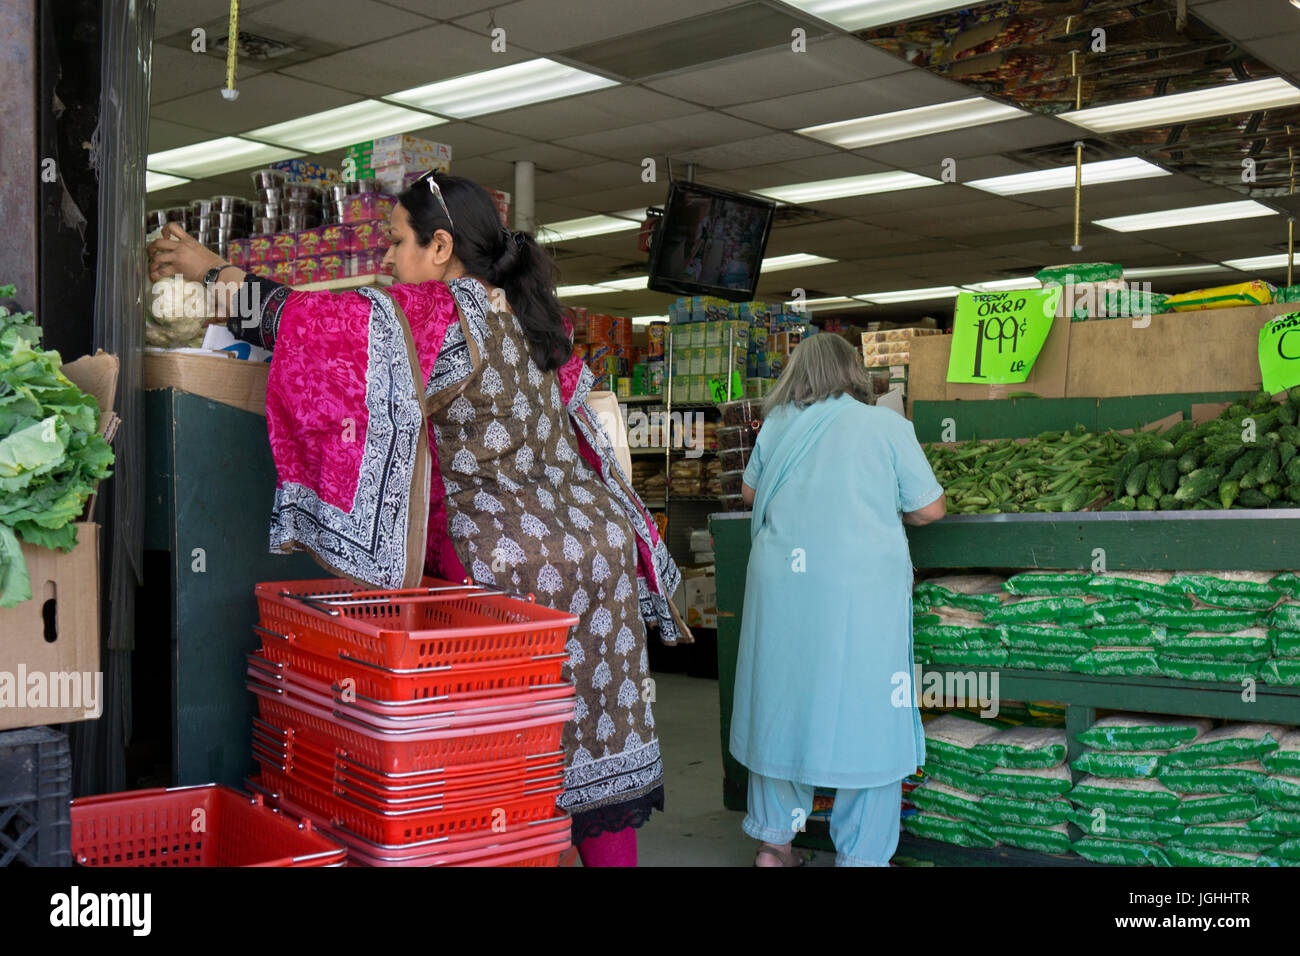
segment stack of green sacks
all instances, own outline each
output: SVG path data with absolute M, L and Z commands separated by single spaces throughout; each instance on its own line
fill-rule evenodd
M 1281 725 L 1233 723 L 1212 730 L 1210 720 L 1120 713 L 1103 719 L 1078 736 L 1087 749 L 1072 763 L 1076 772 L 1085 773 L 1069 794 L 1075 809 L 1069 818 L 1083 833 L 1074 843 L 1074 851 L 1088 860 L 1111 864 L 1179 866 L 1300 866 L 1300 778 L 1288 774 L 1300 772 L 1300 732 Z
M 989 576 L 955 576 L 918 585 L 914 597 L 914 644 L 917 662 L 942 666 L 1006 667 L 1112 676 L 1161 676 L 1178 679 L 1236 683 L 1249 679 L 1277 685 L 1300 686 L 1300 576 L 1292 572 L 1077 572 L 1027 571 L 1001 582 L 1001 594 L 994 593 L 997 579 Z
M 966 846 L 991 847 L 999 843 L 1050 854 L 1068 854 L 1071 845 L 1065 823 L 1070 806 L 1061 796 L 1070 789 L 1070 774 L 1065 764 L 1066 742 L 1064 731 L 1055 727 L 1025 726 L 998 726 L 1006 722 L 969 717 L 958 712 L 925 723 L 927 746 L 926 781 L 911 791 L 910 800 L 922 812 L 906 819 L 903 826 L 912 834 Z

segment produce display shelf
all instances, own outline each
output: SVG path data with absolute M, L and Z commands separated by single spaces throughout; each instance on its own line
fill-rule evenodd
M 370 274 L 302 284 L 293 286 L 294 291 L 349 291 L 367 287 L 384 287 L 392 285 L 395 281 L 393 276 L 388 274 Z
M 906 528 L 914 565 L 918 568 L 989 568 L 1088 570 L 1103 556 L 1106 570 L 1274 570 L 1295 568 L 1300 558 L 1300 509 L 1277 508 L 1184 512 L 1089 512 L 1022 514 L 952 515 L 926 526 Z

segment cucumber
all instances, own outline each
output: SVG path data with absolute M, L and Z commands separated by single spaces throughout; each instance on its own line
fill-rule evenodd
M 1296 456 L 1297 450 L 1295 445 L 1287 441 L 1283 441 L 1278 445 L 1279 461 L 1280 467 L 1284 469 Z
M 1224 474 L 1224 469 L 1217 467 L 1208 466 L 1199 469 L 1186 476 L 1186 480 L 1175 493 L 1179 501 L 1197 500 L 1211 494 L 1218 486 Z
M 1157 500 L 1151 496 L 1146 494 L 1141 494 L 1136 500 L 1138 510 L 1147 511 L 1152 511 L 1157 510 Z
M 1146 462 L 1141 462 L 1130 471 L 1124 482 L 1124 488 L 1127 494 L 1135 497 L 1143 494 L 1146 486 L 1146 481 L 1151 465 Z
M 1239 480 L 1228 478 L 1221 483 L 1218 490 L 1220 502 L 1223 508 L 1227 509 L 1231 507 L 1238 497 L 1240 490 Z
M 1280 454 L 1276 448 L 1271 448 L 1265 451 L 1255 469 L 1256 480 L 1261 486 L 1271 481 L 1277 475 L 1280 465 Z
M 1172 493 L 1178 487 L 1179 469 L 1177 460 L 1171 457 L 1164 460 L 1161 464 L 1159 479 L 1161 487 L 1165 493 Z
M 1160 510 L 1180 510 L 1183 504 L 1178 500 L 1174 494 L 1166 493 L 1159 498 L 1158 505 Z
M 1260 491 L 1270 499 L 1270 502 L 1282 497 L 1283 493 L 1283 486 L 1275 482 L 1268 482 L 1260 486 Z
M 1246 508 L 1266 508 L 1270 506 L 1271 500 L 1262 491 L 1252 488 L 1243 488 L 1238 496 L 1237 503 Z
M 1157 499 L 1166 492 L 1162 484 L 1163 464 L 1160 462 L 1153 462 L 1148 472 L 1145 487 L 1145 493 Z

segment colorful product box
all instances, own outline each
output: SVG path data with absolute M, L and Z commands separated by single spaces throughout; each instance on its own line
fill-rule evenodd
M 612 316 L 610 322 L 610 339 L 616 346 L 626 346 L 631 344 L 631 323 L 629 317 L 619 316 Z
M 275 233 L 271 238 L 271 247 L 270 260 L 277 262 L 294 260 L 297 256 L 297 234 L 293 232 Z
M 270 163 L 268 168 L 286 173 L 291 181 L 322 180 L 326 178 L 326 167 L 321 164 L 308 162 L 301 159 L 291 159 Z
M 340 253 L 327 253 L 318 257 L 320 267 L 317 276 L 317 281 L 328 281 L 347 277 L 349 265 L 346 256 Z
M 293 285 L 296 273 L 295 260 L 280 260 L 269 264 L 270 278 L 277 282 L 288 285 Z
M 320 259 L 311 255 L 294 260 L 294 285 L 302 285 L 319 281 Z
M 712 399 L 712 393 L 710 383 L 710 377 L 705 375 L 691 376 L 690 393 L 690 397 L 689 401 L 698 403 L 707 402 Z
M 342 218 L 344 223 L 355 223 L 370 220 L 381 220 L 386 222 L 389 218 L 396 200 L 393 196 L 383 193 L 359 193 L 348 197 L 344 205 Z
M 691 377 L 687 375 L 674 375 L 672 378 L 672 392 L 673 400 L 677 402 L 682 402 L 689 401 L 689 396 Z
M 509 226 L 511 203 L 511 194 L 503 191 L 488 188 L 487 191 L 495 203 L 500 221 L 505 226 Z
M 705 322 L 703 327 L 704 335 L 704 340 L 701 344 L 707 348 L 711 348 L 716 347 L 722 344 L 722 333 L 723 323 L 716 321 Z
M 230 239 L 227 248 L 227 259 L 231 265 L 243 267 L 248 261 L 249 239 L 246 238 Z
M 721 348 L 715 347 L 705 349 L 705 354 L 703 374 L 710 376 L 723 374 L 726 361 L 726 352 Z
M 257 265 L 272 261 L 272 237 L 267 235 L 249 237 L 248 242 L 246 265 Z
M 350 228 L 340 223 L 318 227 L 320 235 L 320 240 L 317 252 L 321 255 L 346 252 L 349 241 Z
M 325 227 L 315 227 L 310 229 L 300 230 L 297 234 L 297 254 L 299 258 L 316 256 L 322 254 L 322 234 Z
M 385 251 L 379 250 L 370 250 L 350 253 L 348 271 L 349 276 L 359 276 L 379 274 L 383 271 L 382 266 Z
M 345 240 L 346 246 L 345 251 L 354 253 L 386 248 L 389 244 L 387 232 L 382 223 L 376 220 L 349 222 Z
M 646 373 L 645 390 L 647 394 L 659 394 L 663 391 L 665 376 L 665 366 L 662 360 L 651 359 L 646 362 Z
M 707 350 L 703 348 L 693 348 L 690 352 L 690 358 L 688 374 L 692 376 L 701 376 L 705 374 L 705 367 Z
M 779 377 L 784 368 L 787 356 L 783 353 L 779 352 L 769 351 L 767 354 L 767 362 L 769 370 L 769 377 Z

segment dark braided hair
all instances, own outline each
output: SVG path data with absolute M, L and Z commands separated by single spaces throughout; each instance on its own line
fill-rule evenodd
M 566 332 L 554 285 L 558 269 L 547 252 L 528 233 L 512 232 L 501 224 L 494 200 L 482 186 L 466 178 L 436 172 L 431 176 L 441 192 L 446 209 L 422 178 L 397 197 L 408 214 L 419 246 L 428 246 L 437 230 L 446 229 L 453 237 L 453 252 L 464 266 L 467 275 L 477 277 L 503 289 L 527 339 L 533 359 L 542 370 L 549 371 L 562 366 L 572 355 L 572 345 Z

